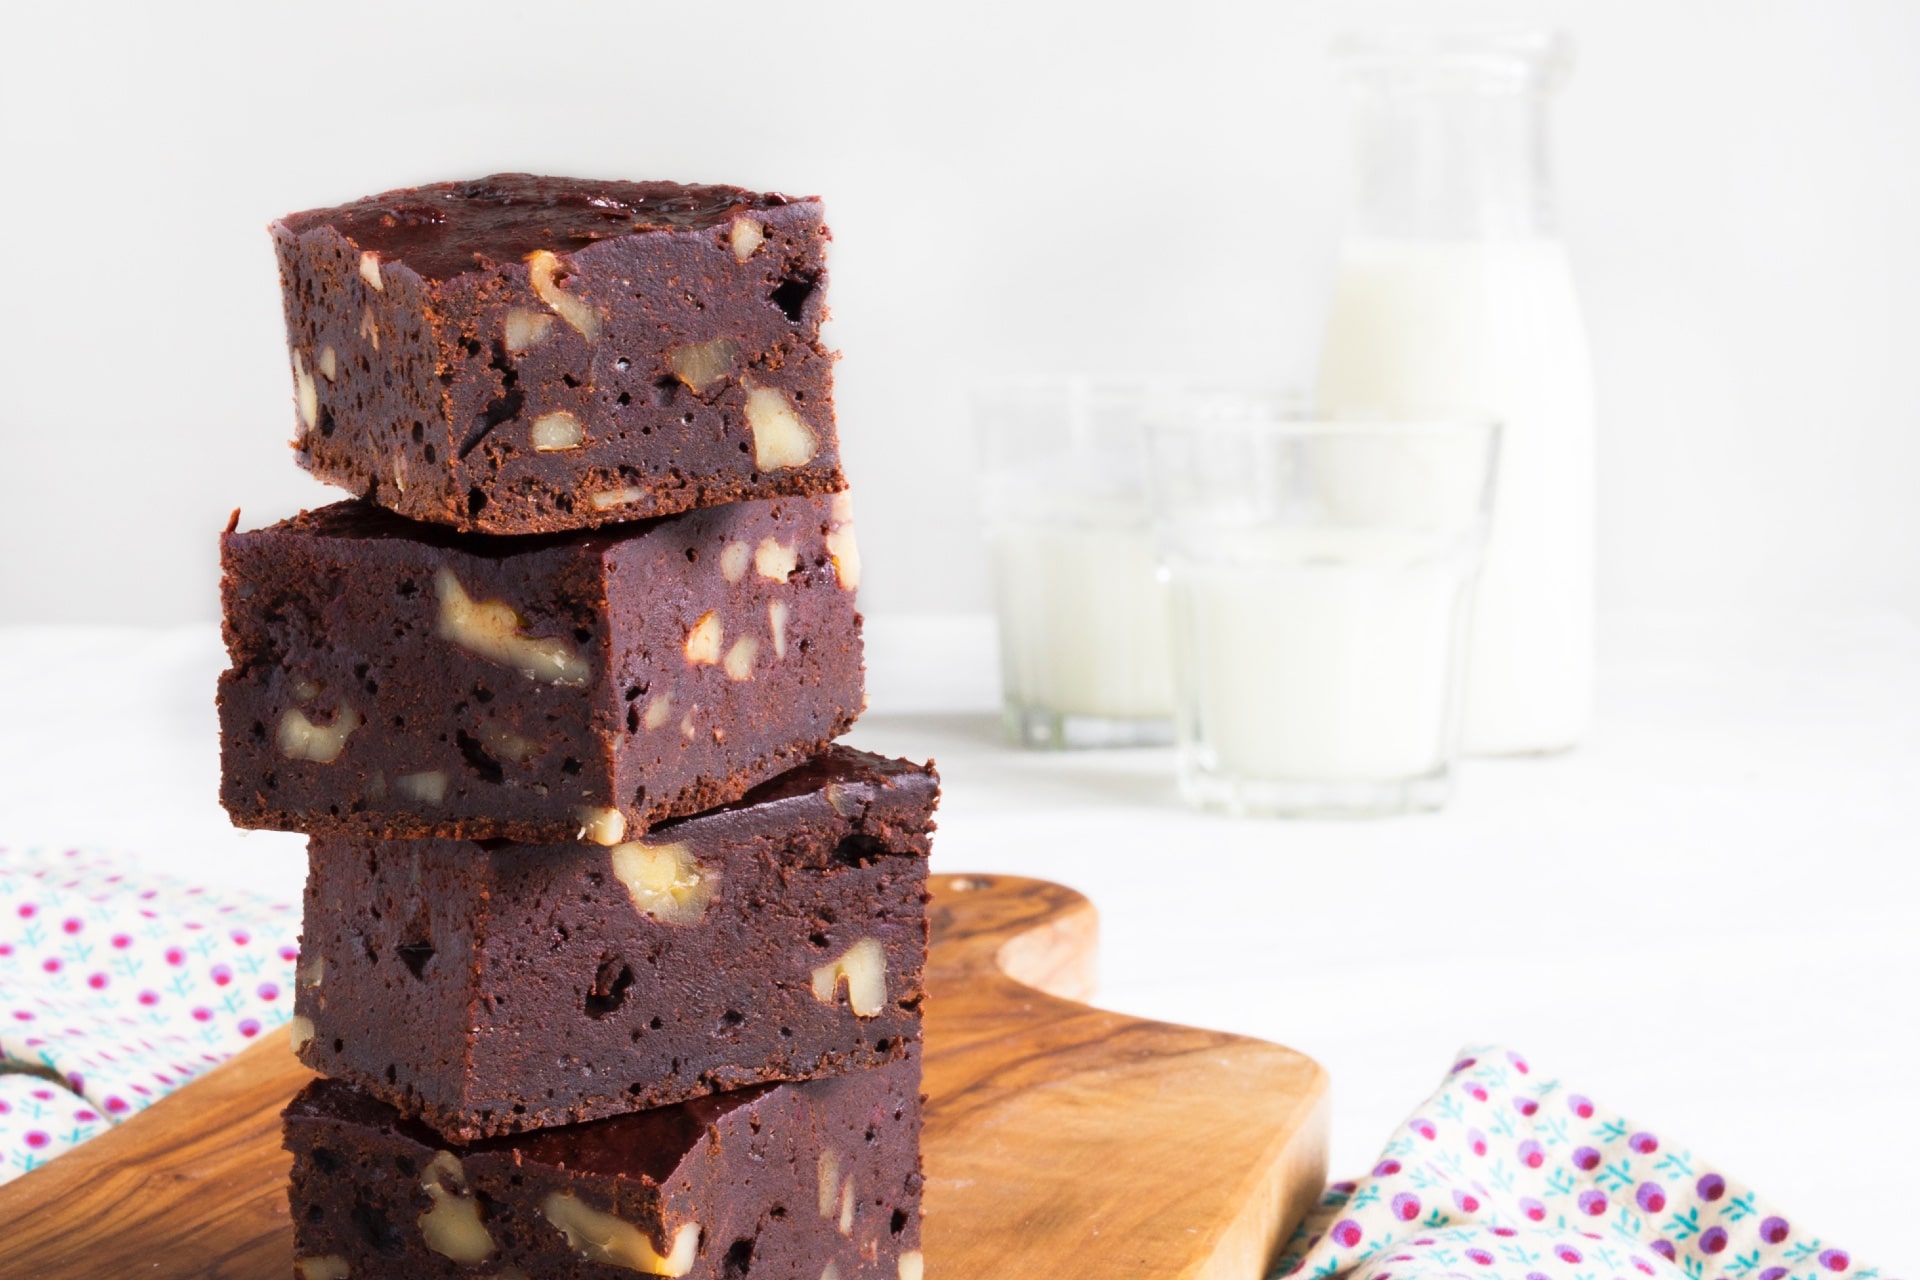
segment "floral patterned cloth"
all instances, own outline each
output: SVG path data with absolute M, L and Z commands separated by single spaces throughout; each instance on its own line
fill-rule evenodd
M 240 892 L 208 890 L 137 871 L 135 863 L 94 852 L 0 849 L 0 1183 L 21 1175 L 146 1106 L 288 1019 L 299 926 L 299 907 Z
M 1300 1228 L 1273 1275 L 1360 1280 L 1421 1280 L 1443 1276 L 1495 1280 L 1893 1280 L 1764 1203 L 1753 1190 L 1709 1166 L 1691 1152 L 1539 1074 L 1518 1052 L 1490 1047 L 1465 1050 L 1436 1093 L 1407 1122 L 1366 1178 L 1333 1184 Z

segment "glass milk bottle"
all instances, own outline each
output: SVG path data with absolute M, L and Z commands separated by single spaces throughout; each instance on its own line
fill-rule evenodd
M 1341 417 L 1480 417 L 1503 423 L 1501 475 L 1469 647 L 1463 745 L 1476 754 L 1543 752 L 1572 747 L 1586 731 L 1592 696 L 1594 564 L 1594 409 L 1585 334 L 1565 249 L 1556 231 L 1548 168 L 1547 106 L 1570 65 L 1566 39 L 1548 32 L 1350 37 L 1335 47 L 1353 91 L 1355 200 L 1340 256 L 1317 389 L 1323 411 Z

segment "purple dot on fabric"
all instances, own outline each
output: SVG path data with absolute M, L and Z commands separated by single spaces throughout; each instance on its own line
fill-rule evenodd
M 1423 1118 L 1417 1118 L 1409 1122 L 1408 1128 L 1419 1136 L 1430 1141 L 1436 1137 L 1436 1130 L 1433 1124 Z
M 1540 1272 L 1528 1272 L 1524 1280 L 1551 1280 L 1551 1278 Z
M 1698 1246 L 1701 1252 L 1708 1255 L 1716 1255 L 1724 1251 L 1728 1243 L 1728 1234 L 1724 1228 L 1712 1227 L 1701 1234 Z
M 1464 1091 L 1476 1101 L 1484 1103 L 1488 1101 L 1489 1095 L 1486 1089 L 1477 1083 L 1470 1083 Z
M 1600 1152 L 1591 1147 L 1583 1146 L 1578 1148 L 1572 1153 L 1571 1160 L 1574 1166 L 1583 1171 L 1590 1171 L 1598 1167 L 1601 1162 Z
M 1371 1174 L 1376 1178 L 1392 1176 L 1401 1172 L 1403 1167 L 1397 1160 L 1387 1159 L 1376 1165 Z
M 1759 1274 L 1759 1280 L 1785 1280 L 1789 1273 L 1788 1268 L 1775 1266 L 1764 1270 Z
M 1535 1169 L 1542 1167 L 1545 1159 L 1544 1149 L 1539 1142 L 1529 1139 L 1520 1144 L 1518 1150 L 1519 1158 L 1528 1168 Z
M 1331 1183 L 1328 1189 L 1332 1193 L 1336 1193 L 1343 1196 L 1352 1194 L 1357 1188 L 1357 1183 L 1349 1180 L 1342 1180 Z
M 1522 1096 L 1515 1098 L 1513 1104 L 1515 1108 L 1521 1115 L 1530 1117 L 1538 1113 L 1539 1105 L 1536 1099 Z
M 1506 1055 L 1509 1061 L 1518 1072 L 1527 1075 L 1530 1071 L 1530 1067 L 1524 1058 L 1516 1052 L 1509 1050 Z
M 1709 1202 L 1717 1201 L 1725 1194 L 1726 1186 L 1724 1178 L 1714 1172 L 1703 1175 L 1697 1182 L 1696 1190 L 1700 1199 Z
M 1820 1265 L 1830 1271 L 1839 1272 L 1846 1271 L 1850 1265 L 1850 1257 L 1845 1251 L 1837 1249 L 1829 1249 L 1821 1253 L 1818 1258 Z
M 1495 1258 L 1490 1252 L 1477 1248 L 1470 1248 L 1465 1251 L 1465 1256 L 1471 1261 L 1480 1266 L 1491 1266 Z
M 1570 1110 L 1581 1119 L 1591 1118 L 1594 1112 L 1594 1105 L 1589 1099 L 1582 1095 L 1572 1094 L 1567 1099 Z
M 261 1000 L 270 1002 L 276 1000 L 279 993 L 277 985 L 269 982 L 261 984 L 256 991 Z
M 1608 1210 L 1608 1201 L 1606 1196 L 1596 1189 L 1590 1189 L 1578 1195 L 1577 1202 L 1580 1210 L 1589 1216 L 1600 1216 Z
M 1676 1248 L 1671 1241 L 1664 1239 L 1655 1239 L 1650 1246 L 1653 1251 L 1669 1261 L 1675 1261 L 1677 1254 Z
M 243 1037 L 251 1038 L 258 1034 L 262 1025 L 255 1019 L 248 1018 L 241 1021 L 238 1025 L 237 1029 Z
M 1479 1200 L 1466 1192 L 1455 1190 L 1451 1195 L 1457 1207 L 1464 1213 L 1471 1214 L 1477 1212 L 1481 1206 Z
M 1332 1229 L 1330 1234 L 1335 1243 L 1345 1248 L 1351 1248 L 1359 1244 L 1363 1236 L 1362 1230 L 1358 1223 L 1350 1219 L 1346 1219 L 1337 1223 Z
M 1521 1211 L 1530 1221 L 1537 1222 L 1543 1221 L 1546 1214 L 1546 1209 L 1544 1203 L 1537 1199 L 1530 1197 L 1522 1197 L 1518 1202 Z
M 1555 1252 L 1561 1261 L 1570 1264 L 1579 1264 L 1582 1260 L 1582 1255 L 1579 1250 L 1571 1245 L 1562 1243 L 1556 1246 Z
M 1770 1216 L 1762 1221 L 1759 1228 L 1760 1239 L 1767 1244 L 1778 1244 L 1784 1242 L 1790 1234 L 1790 1226 L 1786 1219 L 1778 1216 Z
M 1468 1135 L 1469 1147 L 1476 1156 L 1486 1156 L 1488 1147 L 1485 1136 L 1482 1132 L 1476 1129 L 1470 1129 Z
M 1630 1149 L 1639 1154 L 1650 1154 L 1658 1150 L 1659 1144 L 1656 1136 L 1649 1132 L 1639 1132 L 1631 1136 L 1629 1140 Z
M 1409 1222 L 1419 1218 L 1422 1206 L 1418 1197 L 1410 1193 L 1403 1192 L 1395 1196 L 1390 1203 L 1390 1212 L 1400 1221 Z
M 1477 1059 L 1473 1057 L 1469 1057 L 1459 1060 L 1452 1068 L 1449 1074 L 1456 1074 L 1469 1069 L 1476 1065 Z
M 1636 1202 L 1643 1211 L 1649 1213 L 1658 1213 L 1665 1208 L 1667 1201 L 1664 1189 L 1660 1184 L 1653 1182 L 1644 1182 L 1636 1190 Z

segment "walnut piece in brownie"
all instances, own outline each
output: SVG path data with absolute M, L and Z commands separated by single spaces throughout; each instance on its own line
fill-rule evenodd
M 299 831 L 614 843 L 658 821 L 723 804 L 816 754 L 848 728 L 863 706 L 862 656 L 850 511 L 843 493 L 743 502 L 587 532 L 511 539 L 474 536 L 403 519 L 365 502 L 338 503 L 262 530 L 223 536 L 223 602 L 230 669 L 220 679 L 224 803 L 237 825 Z
M 295 455 L 320 478 L 410 517 L 490 534 L 549 532 L 664 514 L 746 498 L 841 489 L 832 393 L 832 356 L 821 344 L 828 234 L 817 200 L 666 182 L 613 182 L 503 174 L 385 193 L 339 207 L 292 214 L 272 224 L 289 338 L 296 418 Z
M 917 1055 L 866 1072 L 804 1083 L 757 1087 L 601 1121 L 458 1146 L 343 1081 L 317 1080 L 296 1096 L 284 1114 L 284 1142 L 293 1155 L 291 1199 L 297 1274 L 305 1280 L 521 1276 L 543 1280 L 606 1280 L 635 1275 L 766 1280 L 920 1280 L 920 1066 Z
M 837 746 L 729 806 L 669 823 L 613 848 L 315 836 L 311 841 L 294 1024 L 294 1048 L 311 1068 L 350 1081 L 450 1138 L 464 1140 L 588 1120 L 765 1082 L 841 1074 L 900 1058 L 919 1040 L 927 939 L 926 864 L 939 783 L 931 768 Z

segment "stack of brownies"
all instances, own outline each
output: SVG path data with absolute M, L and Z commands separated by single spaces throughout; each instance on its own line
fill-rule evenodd
M 918 1280 L 920 1037 L 926 938 L 926 860 L 938 785 L 931 768 L 832 745 L 864 706 L 856 552 L 834 432 L 830 353 L 821 345 L 827 232 L 817 203 L 729 188 L 504 176 L 386 194 L 276 222 L 303 466 L 361 496 L 223 541 L 225 631 L 232 665 L 220 681 L 225 804 L 238 825 L 308 832 L 310 861 L 292 1043 L 322 1075 L 285 1112 L 300 1280 L 467 1276 L 501 1280 L 627 1275 Z

